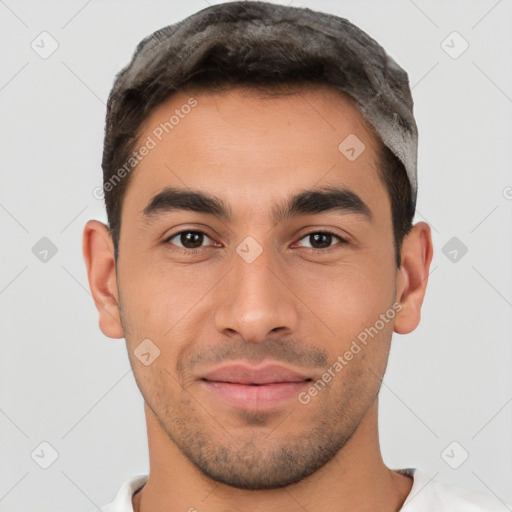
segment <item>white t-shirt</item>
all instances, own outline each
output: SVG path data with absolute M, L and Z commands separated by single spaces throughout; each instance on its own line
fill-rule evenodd
M 414 468 L 394 470 L 402 474 L 413 477 L 413 487 L 399 512 L 510 512 L 510 508 L 496 498 L 482 493 L 469 490 L 457 486 L 442 484 L 434 481 L 425 474 Z M 114 501 L 102 508 L 102 512 L 133 512 L 132 501 L 132 495 L 146 483 L 148 477 L 144 475 L 131 478 L 123 484 Z

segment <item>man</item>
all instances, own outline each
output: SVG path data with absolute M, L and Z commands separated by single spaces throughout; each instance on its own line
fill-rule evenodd
M 127 480 L 106 512 L 238 511 L 495 511 L 507 509 L 492 497 L 432 482 L 416 468 L 391 470 L 383 463 L 378 442 L 378 394 L 385 371 L 393 332 L 409 333 L 418 326 L 432 255 L 430 228 L 422 222 L 412 226 L 417 190 L 416 167 L 417 133 L 407 75 L 374 40 L 344 19 L 306 9 L 255 2 L 234 2 L 208 7 L 181 22 L 155 32 L 140 43 L 130 64 L 117 75 L 108 103 L 103 163 L 105 197 L 109 226 L 90 220 L 84 229 L 84 253 L 91 290 L 99 312 L 101 331 L 110 338 L 125 338 L 132 368 L 145 402 L 151 474 Z

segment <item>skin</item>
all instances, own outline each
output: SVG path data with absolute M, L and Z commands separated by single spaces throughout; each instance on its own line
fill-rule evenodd
M 145 401 L 150 461 L 149 481 L 133 498 L 134 511 L 243 511 L 285 511 L 302 509 L 318 511 L 399 511 L 412 486 L 412 480 L 387 468 L 381 457 L 378 435 L 378 391 L 385 371 L 393 332 L 407 334 L 418 326 L 432 255 L 431 233 L 427 224 L 417 223 L 402 244 L 402 267 L 396 269 L 389 195 L 377 172 L 377 137 L 356 108 L 338 91 L 317 85 L 291 95 L 268 99 L 237 87 L 221 92 L 179 91 L 151 113 L 139 132 L 141 141 L 193 96 L 199 104 L 138 164 L 124 197 L 117 263 L 108 227 L 91 219 L 84 228 L 83 247 L 89 283 L 99 314 L 100 330 L 110 338 L 125 338 L 133 372 Z M 206 390 L 198 376 L 226 361 L 276 361 L 317 381 L 362 332 L 398 303 L 401 311 L 305 406 L 294 397 L 269 410 L 239 409 L 224 402 Z M 322 186 L 341 186 L 355 193 L 369 208 L 372 218 L 357 213 L 333 211 L 273 221 L 271 209 L 299 191 Z M 151 199 L 167 186 L 198 190 L 220 197 L 231 209 L 232 220 L 190 211 L 170 211 L 147 222 L 142 212 Z M 337 148 L 348 134 L 355 134 L 367 147 L 352 163 Z M 133 353 L 142 340 L 149 338 L 160 349 L 160 356 L 146 367 Z M 191 254 L 180 237 L 168 238 L 186 229 L 205 232 L 200 253 Z M 256 239 L 263 252 L 249 264 L 235 250 L 248 235 Z M 315 252 L 311 235 L 328 230 L 337 235 Z

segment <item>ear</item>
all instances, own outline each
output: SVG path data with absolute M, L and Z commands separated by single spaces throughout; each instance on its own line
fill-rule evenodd
M 113 243 L 108 226 L 96 220 L 89 220 L 84 228 L 83 237 L 83 254 L 87 270 L 89 286 L 99 313 L 99 325 L 102 332 L 110 338 L 123 338 L 124 334 L 119 311 L 119 301 Z
M 421 316 L 421 308 L 426 290 L 433 250 L 430 227 L 424 222 L 415 224 L 404 240 L 401 252 L 402 264 L 397 274 L 396 285 L 396 299 L 402 306 L 395 318 L 394 331 L 400 334 L 406 334 L 411 332 L 418 326 Z

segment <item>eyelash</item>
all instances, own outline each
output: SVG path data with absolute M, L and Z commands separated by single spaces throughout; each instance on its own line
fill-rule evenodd
M 302 236 L 299 241 L 312 235 L 317 234 L 326 234 L 338 239 L 340 245 L 344 245 L 349 242 L 332 231 L 326 230 L 322 230 L 320 231 L 312 231 Z M 189 230 L 183 230 L 173 234 L 164 240 L 165 244 L 171 245 L 170 239 L 171 240 L 184 233 L 192 233 L 201 234 L 211 239 L 205 232 L 198 230 L 187 229 Z M 206 249 L 209 247 L 202 247 L 191 249 L 181 247 L 177 246 L 176 250 L 189 254 L 200 253 Z M 332 246 L 324 249 L 319 248 L 303 247 L 307 249 L 311 252 L 316 253 L 326 253 L 336 248 L 336 244 Z

